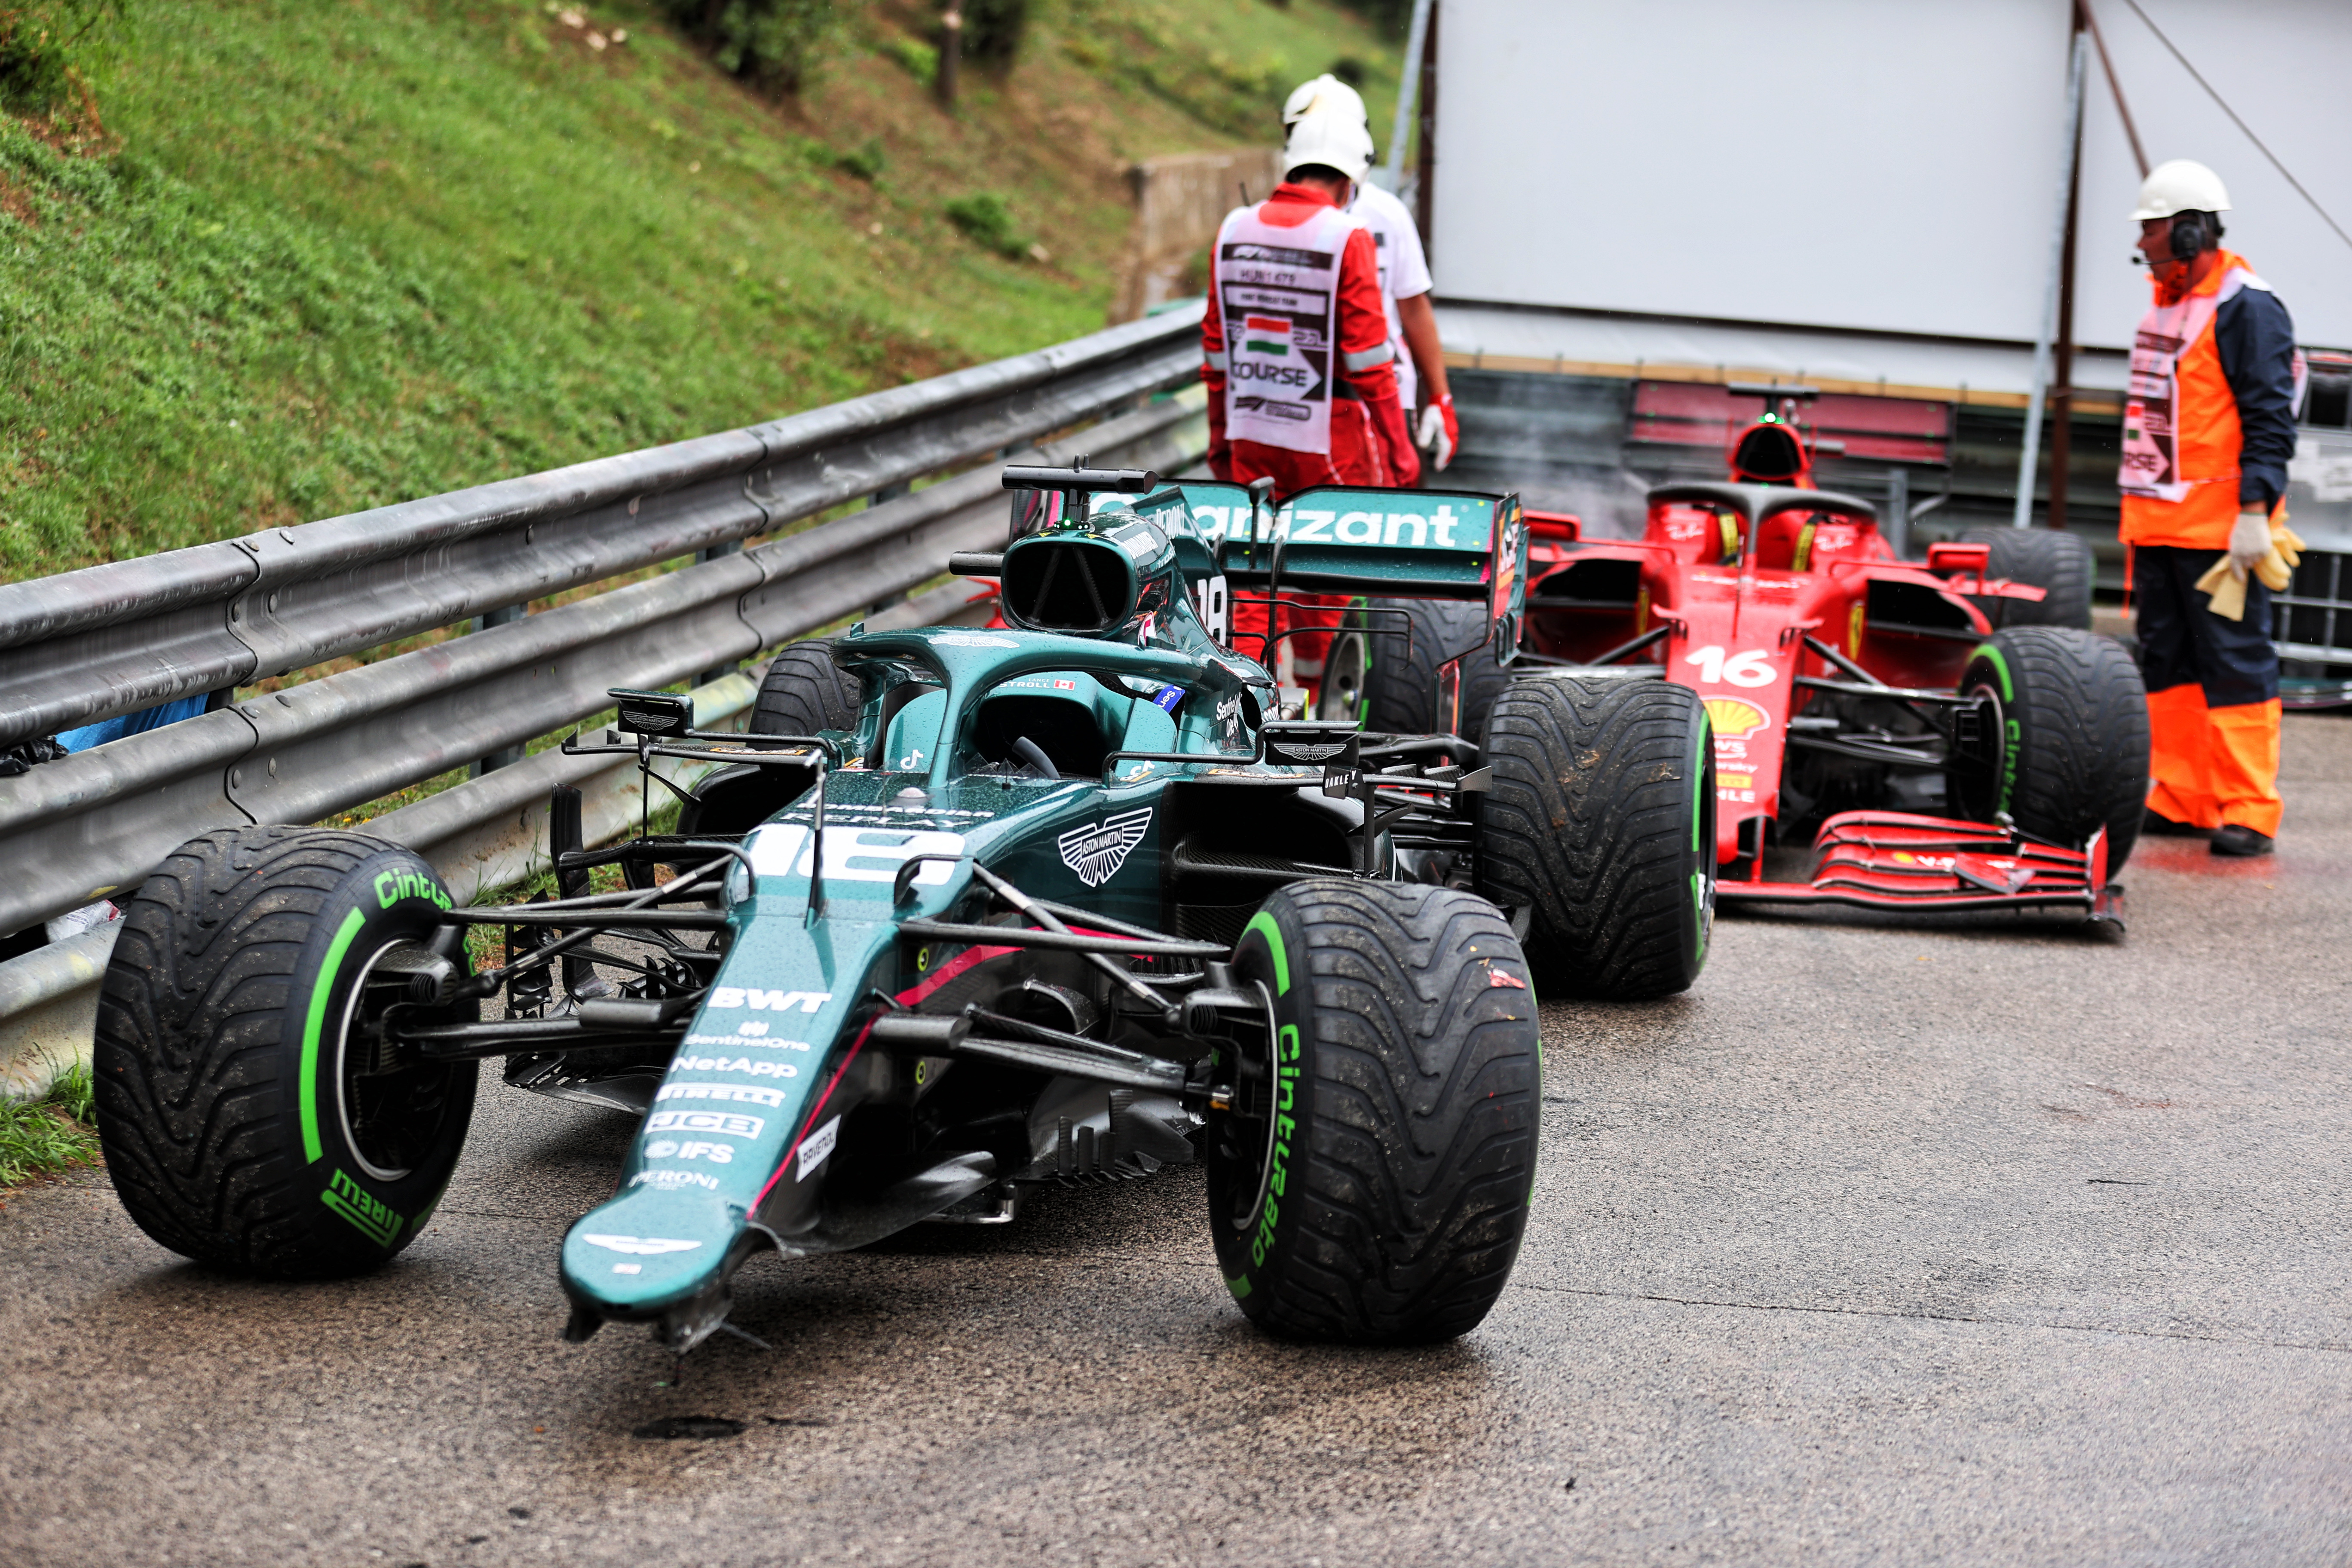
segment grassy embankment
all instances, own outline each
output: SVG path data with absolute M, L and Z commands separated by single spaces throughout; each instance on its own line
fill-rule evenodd
M 1157 153 L 1265 141 L 1288 86 L 1344 58 L 1360 62 L 1378 123 L 1396 92 L 1396 47 L 1327 0 L 1040 0 L 1020 62 L 1007 74 L 967 69 L 960 113 L 942 113 L 919 83 L 928 6 L 895 0 L 858 6 L 846 51 L 800 100 L 767 100 L 723 76 L 638 0 L 554 6 L 534 0 L 129 0 L 68 54 L 74 89 L 54 101 L 13 99 L 0 111 L 0 582 L 362 509 L 749 423 L 1080 334 L 1101 324 L 1128 220 L 1124 165 Z M 84 1075 L 34 1107 L 0 1106 L 0 1186 L 94 1157 Z M 1020 244 L 986 245 L 949 216 L 994 196 Z M 373 807 L 431 793 L 453 773 Z
M 78 1065 L 59 1077 L 40 1100 L 21 1104 L 0 1096 L 0 1200 L 4 1200 L 9 1189 L 29 1180 L 93 1163 L 99 1155 L 97 1138 L 90 1126 L 92 1089 L 89 1069 Z
M 1129 218 L 1124 166 L 1160 153 L 1264 141 L 1291 83 L 1345 58 L 1360 64 L 1377 121 L 1394 101 L 1396 47 L 1328 0 L 1040 0 L 1019 62 L 1007 73 L 968 68 L 959 113 L 943 113 L 919 81 L 929 5 L 889 0 L 856 6 L 844 49 L 800 99 L 768 100 L 725 76 L 639 0 L 557 7 L 540 0 L 132 0 L 70 60 L 89 90 L 0 117 L 0 578 L 31 576 L 348 511 L 745 424 L 1081 334 L 1101 325 Z M 949 216 L 991 201 L 1009 217 L 1011 244 L 982 244 Z M 447 636 L 436 631 L 273 682 L 310 679 Z M 366 816 L 449 783 L 440 778 L 362 811 Z
M 1396 50 L 1327 0 L 1043 0 L 1010 74 L 968 69 L 961 114 L 942 113 L 918 81 L 927 5 L 882 0 L 856 7 L 846 50 L 800 100 L 768 100 L 724 76 L 639 0 L 597 0 L 563 13 L 533 0 L 132 0 L 72 60 L 89 91 L 0 119 L 0 576 L 15 579 L 338 513 L 740 425 L 1074 336 L 1101 325 L 1129 217 L 1121 168 L 1141 155 L 1265 140 L 1287 85 L 1347 56 L 1367 62 L 1376 114 L 1393 100 Z M 1020 244 L 991 249 L 949 219 L 949 204 L 997 196 Z

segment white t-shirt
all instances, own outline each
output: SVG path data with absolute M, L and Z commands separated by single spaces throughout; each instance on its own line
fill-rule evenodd
M 1417 373 L 1402 334 L 1397 300 L 1428 293 L 1433 286 L 1422 241 L 1409 210 L 1395 195 L 1368 183 L 1357 183 L 1355 199 L 1348 210 L 1373 234 L 1378 259 L 1380 284 L 1395 359 L 1401 404 L 1409 410 L 1417 406 Z

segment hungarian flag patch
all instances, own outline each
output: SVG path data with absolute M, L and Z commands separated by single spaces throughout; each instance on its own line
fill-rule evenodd
M 1287 357 L 1290 351 L 1291 322 L 1287 318 L 1278 319 L 1252 315 L 1245 317 L 1245 351 Z

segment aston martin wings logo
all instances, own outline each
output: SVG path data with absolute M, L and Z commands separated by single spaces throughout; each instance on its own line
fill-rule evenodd
M 1118 870 L 1136 847 L 1146 837 L 1153 808 L 1147 807 L 1105 818 L 1100 824 L 1084 826 L 1060 836 L 1056 842 L 1063 860 L 1088 888 L 1098 888 Z
M 656 1256 L 697 1248 L 701 1245 L 700 1241 L 603 1234 L 583 1234 L 581 1237 L 584 1242 L 621 1253 L 643 1256 Z

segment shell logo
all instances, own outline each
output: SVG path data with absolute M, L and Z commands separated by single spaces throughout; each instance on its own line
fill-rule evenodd
M 1704 703 L 1717 737 L 1722 739 L 1743 739 L 1766 726 L 1769 721 L 1767 714 L 1754 704 L 1739 700 L 1725 698 L 1709 698 Z

